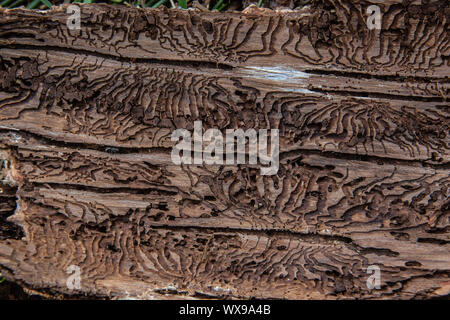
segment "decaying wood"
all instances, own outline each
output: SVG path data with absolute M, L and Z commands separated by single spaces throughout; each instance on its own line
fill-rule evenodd
M 428 298 L 450 294 L 450 156 L 448 82 L 450 48 L 448 25 L 450 12 L 446 1 L 383 1 L 382 30 L 367 30 L 365 10 L 371 1 L 318 1 L 293 12 L 252 11 L 245 13 L 215 13 L 186 10 L 155 10 L 82 4 L 82 30 L 68 30 L 65 6 L 42 12 L 21 10 L 0 10 L 0 147 L 2 190 L 0 197 L 0 266 L 3 276 L 34 288 L 44 288 L 67 294 L 85 294 L 114 297 L 161 298 L 221 297 L 236 298 Z M 280 129 L 280 168 L 275 176 L 262 176 L 256 165 L 175 165 L 170 159 L 172 131 L 179 128 L 192 129 L 194 121 L 202 120 L 204 129 Z M 81 288 L 75 291 L 66 287 L 67 269 L 71 264 L 81 268 Z M 381 288 L 369 290 L 367 266 L 377 265 L 381 272 Z

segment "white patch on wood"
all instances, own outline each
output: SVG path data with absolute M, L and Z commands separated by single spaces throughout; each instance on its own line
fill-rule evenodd
M 273 81 L 278 81 L 291 82 L 309 78 L 310 76 L 309 74 L 295 69 L 283 67 L 267 67 L 250 66 L 242 68 L 245 74 L 247 73 L 250 77 L 262 79 Z

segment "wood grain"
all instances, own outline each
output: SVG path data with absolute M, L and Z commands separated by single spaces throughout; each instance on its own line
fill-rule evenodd
M 255 9 L 242 13 L 202 13 L 192 10 L 161 10 L 81 4 L 82 31 L 68 30 L 66 5 L 45 12 L 0 9 L 0 141 L 1 177 L 0 210 L 0 270 L 6 278 L 45 292 L 125 298 L 170 299 L 212 298 L 359 299 L 420 299 L 450 295 L 450 186 L 449 29 L 449 8 L 445 1 L 342 1 L 317 1 L 298 10 L 286 13 Z M 178 128 L 192 130 L 194 121 L 202 121 L 204 129 L 278 129 L 280 133 L 280 166 L 276 175 L 262 177 L 258 165 L 175 165 L 171 160 L 171 133 Z M 372 4 L 382 7 L 382 30 L 367 30 L 365 9 Z M 67 288 L 67 268 L 73 264 L 81 268 L 81 289 Z M 368 267 L 374 265 L 381 269 L 381 288 L 367 288 Z

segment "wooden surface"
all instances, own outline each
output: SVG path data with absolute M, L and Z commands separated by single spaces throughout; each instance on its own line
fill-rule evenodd
M 118 6 L 82 5 L 81 31 L 67 29 L 65 6 L 45 12 L 0 9 L 0 147 L 2 190 L 0 197 L 0 267 L 3 275 L 32 288 L 67 294 L 82 294 L 126 298 L 286 298 L 290 299 L 383 298 L 427 298 L 450 295 L 450 220 L 449 55 L 449 8 L 446 1 L 432 1 L 428 4 L 390 0 L 378 4 L 383 11 L 382 30 L 367 30 L 365 12 L 371 1 L 320 1 L 291 13 L 252 9 L 244 13 L 208 13 L 189 10 L 144 10 Z M 176 165 L 171 162 L 171 133 L 178 128 L 191 129 L 195 120 L 202 120 L 204 128 L 280 129 L 280 167 L 276 176 L 261 176 L 258 166 Z M 377 264 L 381 271 L 381 289 L 368 290 L 366 267 Z M 66 286 L 68 266 L 81 267 L 81 290 L 71 290 Z

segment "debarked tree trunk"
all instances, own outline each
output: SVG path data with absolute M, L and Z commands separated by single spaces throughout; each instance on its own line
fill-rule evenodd
M 448 1 L 421 2 L 344 0 L 314 1 L 297 11 L 281 12 L 254 9 L 241 13 L 222 13 L 175 10 L 136 9 L 123 6 L 80 5 L 80 29 L 70 22 L 74 13 L 63 6 L 45 12 L 0 9 L 0 144 L 2 191 L 0 195 L 0 269 L 3 276 L 33 289 L 70 295 L 84 294 L 109 297 L 162 298 L 218 297 L 223 298 L 431 298 L 450 294 L 450 157 L 448 81 L 450 49 Z M 226 129 L 270 129 L 279 131 L 279 167 L 275 175 L 261 175 L 261 164 L 174 164 L 171 134 L 177 129 L 193 130 L 195 121 L 201 121 L 203 130 L 215 128 L 225 135 Z M 367 7 L 374 4 L 380 8 L 381 29 L 368 27 Z

